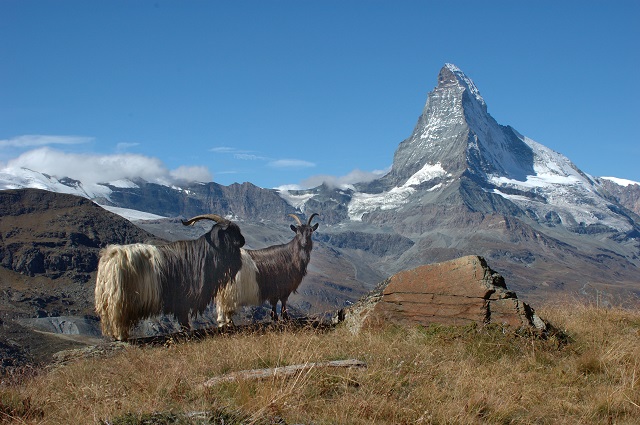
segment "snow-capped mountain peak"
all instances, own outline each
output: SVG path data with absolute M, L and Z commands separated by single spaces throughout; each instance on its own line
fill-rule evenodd
M 47 190 L 53 192 L 71 194 L 91 199 L 102 197 L 107 198 L 112 191 L 107 186 L 100 184 L 88 184 L 66 177 L 57 177 L 26 168 L 22 167 L 7 167 L 0 170 L 0 190 L 10 189 L 33 188 Z
M 472 80 L 453 64 L 447 64 L 439 71 L 438 84 L 429 94 L 422 113 L 411 136 L 400 144 L 395 154 L 391 172 L 385 178 L 384 182 L 388 189 L 400 185 L 427 163 L 440 163 L 450 174 L 459 176 L 469 171 L 478 176 L 487 175 L 505 176 L 510 178 L 523 179 L 533 171 L 531 149 L 527 147 L 511 128 L 500 125 L 488 114 L 486 104 Z
M 478 89 L 472 80 L 466 76 L 462 70 L 455 65 L 450 63 L 446 63 L 444 67 L 441 71 L 439 75 L 439 84 L 443 83 L 446 81 L 451 81 L 450 74 L 443 71 L 449 71 L 455 77 L 455 81 L 460 85 L 464 87 L 480 104 L 486 107 L 486 104 Z
M 522 135 L 511 127 L 501 125 L 487 112 L 486 105 L 475 83 L 457 67 L 448 63 L 440 70 L 437 87 L 428 94 L 427 102 L 411 136 L 400 144 L 395 154 L 392 168 L 389 174 L 367 185 L 360 185 L 354 192 L 348 205 L 348 218 L 360 222 L 365 215 L 377 212 L 398 210 L 411 203 L 419 210 L 422 199 L 435 200 L 437 192 L 470 177 L 478 188 L 491 196 L 493 200 L 481 206 L 474 206 L 471 200 L 467 206 L 473 209 L 502 208 L 511 211 L 519 210 L 538 222 L 547 225 L 562 225 L 570 229 L 594 225 L 622 232 L 630 232 L 635 226 L 630 218 L 611 205 L 611 201 L 602 195 L 602 189 L 594 178 L 581 171 L 566 157 Z

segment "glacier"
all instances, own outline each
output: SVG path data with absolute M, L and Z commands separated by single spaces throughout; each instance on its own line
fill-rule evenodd
M 435 164 L 425 164 L 420 170 L 415 173 L 401 186 L 395 187 L 390 190 L 374 194 L 359 192 L 355 192 L 348 206 L 348 210 L 349 218 L 354 221 L 361 221 L 364 214 L 374 211 L 378 209 L 383 210 L 395 209 L 406 203 L 409 199 L 416 191 L 416 187 L 424 183 L 440 178 L 450 177 L 451 175 L 443 168 L 440 162 Z M 429 189 L 429 191 L 441 186 L 439 184 Z
M 523 135 L 522 140 L 532 149 L 534 156 L 534 170 L 535 174 L 527 175 L 523 181 L 502 176 L 491 176 L 488 181 L 496 186 L 494 192 L 515 203 L 524 210 L 534 211 L 541 218 L 552 212 L 557 213 L 565 226 L 601 224 L 623 232 L 631 231 L 633 226 L 628 219 L 612 213 L 612 204 L 599 194 L 597 184 L 594 178 L 582 172 L 566 157 Z M 533 192 L 537 196 L 531 197 L 510 194 L 516 192 Z M 512 189 L 508 194 L 502 189 Z

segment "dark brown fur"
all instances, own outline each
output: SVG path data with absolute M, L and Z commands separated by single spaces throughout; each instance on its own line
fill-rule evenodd
M 164 265 L 161 276 L 163 310 L 164 314 L 174 314 L 182 326 L 188 325 L 189 313 L 192 317 L 203 312 L 221 286 L 232 279 L 241 267 L 240 249 L 244 244 L 244 238 L 235 222 L 227 225 L 216 224 L 211 231 L 205 234 L 195 241 L 177 241 L 167 245 L 158 247 L 162 252 L 167 260 Z
M 312 233 L 318 228 L 318 224 L 311 226 L 310 221 L 317 214 L 313 214 L 306 225 L 301 223 L 297 226 L 291 225 L 291 229 L 297 234 L 289 243 L 256 250 L 246 250 L 257 265 L 258 272 L 256 276 L 260 294 L 260 302 L 268 301 L 272 307 L 271 318 L 277 320 L 277 313 L 276 309 L 278 301 L 282 302 L 281 313 L 283 320 L 288 318 L 286 303 L 291 293 L 296 292 L 302 280 L 306 274 L 312 248 Z

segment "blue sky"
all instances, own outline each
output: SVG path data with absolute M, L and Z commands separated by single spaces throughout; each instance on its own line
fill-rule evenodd
M 640 1 L 357 1 L 353 0 L 295 1 L 68 1 L 0 0 L 0 167 L 24 163 L 45 172 L 67 173 L 73 177 L 93 174 L 96 179 L 159 174 L 228 183 L 248 181 L 265 188 L 292 185 L 312 186 L 324 179 L 356 180 L 389 167 L 398 144 L 410 135 L 441 67 L 448 62 L 456 64 L 475 82 L 488 105 L 488 111 L 499 123 L 512 126 L 519 132 L 569 157 L 582 170 L 594 176 L 613 176 L 640 182 L 640 136 L 636 126 L 640 120 Z

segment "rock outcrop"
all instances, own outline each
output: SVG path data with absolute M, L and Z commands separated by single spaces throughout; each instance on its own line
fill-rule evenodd
M 478 256 L 466 256 L 454 260 L 420 267 L 400 272 L 380 283 L 374 291 L 353 306 L 344 311 L 344 321 L 351 330 L 356 332 L 363 328 L 377 327 L 385 323 L 428 326 L 432 324 L 461 325 L 476 323 L 480 325 L 496 324 L 515 329 L 529 329 L 543 333 L 548 326 L 535 313 L 531 307 L 518 299 L 513 291 L 508 290 L 502 276 L 491 269 L 483 258 Z
M 607 178 L 599 178 L 598 181 L 614 198 L 616 202 L 632 211 L 636 214 L 640 215 L 640 185 L 634 182 L 617 179 Z

